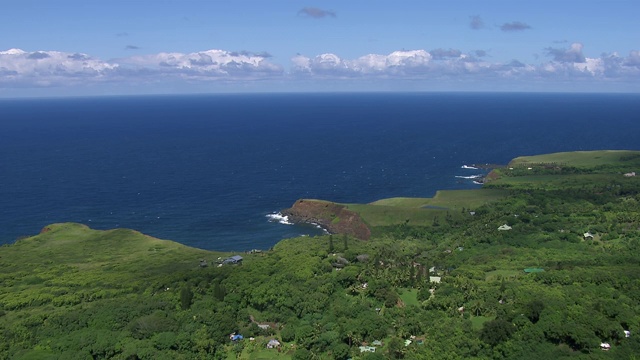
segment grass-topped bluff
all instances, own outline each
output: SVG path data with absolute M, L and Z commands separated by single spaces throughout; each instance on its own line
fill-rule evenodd
M 283 211 L 292 221 L 319 224 L 333 234 L 346 234 L 366 241 L 377 228 L 399 225 L 428 226 L 435 224 L 442 220 L 461 221 L 477 208 L 504 198 L 509 194 L 508 189 L 519 188 L 544 187 L 549 189 L 560 187 L 582 188 L 600 186 L 610 180 L 614 183 L 621 181 L 620 174 L 633 173 L 640 162 L 640 153 L 633 151 L 608 150 L 604 151 L 569 152 L 519 157 L 514 159 L 505 167 L 495 169 L 483 180 L 488 184 L 481 189 L 438 191 L 433 198 L 392 198 L 379 200 L 368 204 L 341 204 L 324 200 L 304 199 L 299 200 L 289 209 Z
M 502 168 L 493 170 L 481 190 L 440 191 L 432 198 L 391 198 L 367 204 L 339 204 L 317 200 L 302 200 L 310 206 L 308 221 L 321 220 L 333 225 L 336 234 L 283 240 L 268 251 L 238 254 L 204 251 L 125 229 L 102 231 L 71 223 L 49 225 L 36 235 L 0 248 L 0 359 L 453 359 L 630 359 L 640 353 L 640 174 L 640 151 L 590 151 L 518 157 Z M 222 259 L 241 254 L 242 263 L 221 265 Z M 367 241 L 349 229 L 352 225 L 369 231 Z

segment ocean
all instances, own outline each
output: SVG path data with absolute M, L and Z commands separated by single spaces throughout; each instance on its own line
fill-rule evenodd
M 46 225 L 57 222 L 79 222 L 96 229 L 131 228 L 152 236 L 204 249 L 234 251 L 269 248 L 285 237 L 322 234 L 322 230 L 309 225 L 286 225 L 272 215 L 292 205 L 298 198 L 313 198 L 350 203 L 365 203 L 394 196 L 432 197 L 437 190 L 478 188 L 472 179 L 483 170 L 465 168 L 474 163 L 505 164 L 516 156 L 565 151 L 605 149 L 640 149 L 640 94 L 434 93 L 336 93 L 328 94 L 256 94 L 28 99 L 0 99 L 0 244 L 11 243 L 20 237 L 36 234 Z

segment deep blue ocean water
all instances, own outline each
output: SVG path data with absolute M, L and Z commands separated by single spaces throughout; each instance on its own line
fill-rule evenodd
M 369 202 L 383 198 L 399 196 L 431 197 L 439 189 L 461 189 L 478 187 L 469 179 L 460 178 L 482 173 L 460 167 L 472 163 L 505 163 L 517 156 L 563 151 L 603 149 L 640 149 L 640 95 L 590 94 L 377 93 L 373 94 L 273 94 L 124 97 L 0 100 L 0 243 L 11 243 L 21 236 L 36 234 L 48 223 L 74 221 L 99 229 L 132 228 L 153 236 L 205 249 L 230 250 L 266 249 L 282 239 L 303 234 L 319 234 L 322 230 L 302 225 L 291 226 L 269 221 L 267 215 L 290 206 L 297 198 L 318 198 L 341 202 Z

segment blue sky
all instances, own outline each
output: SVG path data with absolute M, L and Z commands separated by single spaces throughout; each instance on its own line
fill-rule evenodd
M 113 1 L 48 1 L 14 0 L 4 2 L 0 17 L 0 97 L 29 96 L 213 92 L 322 91 L 595 91 L 638 92 L 640 88 L 640 2 L 636 0 L 554 0 L 397 1 L 247 1 L 145 0 Z

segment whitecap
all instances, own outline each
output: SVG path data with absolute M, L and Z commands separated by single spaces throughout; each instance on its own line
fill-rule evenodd
M 462 176 L 455 176 L 456 178 L 471 179 L 475 179 L 483 177 L 483 175 L 481 174 L 476 174 L 478 175 Z
M 288 216 L 285 216 L 280 213 L 272 213 L 266 215 L 270 222 L 277 222 L 281 224 L 289 225 L 293 225 L 293 223 L 289 221 Z
M 475 167 L 466 165 L 462 165 L 461 168 L 464 169 L 472 169 L 476 170 L 479 168 Z

